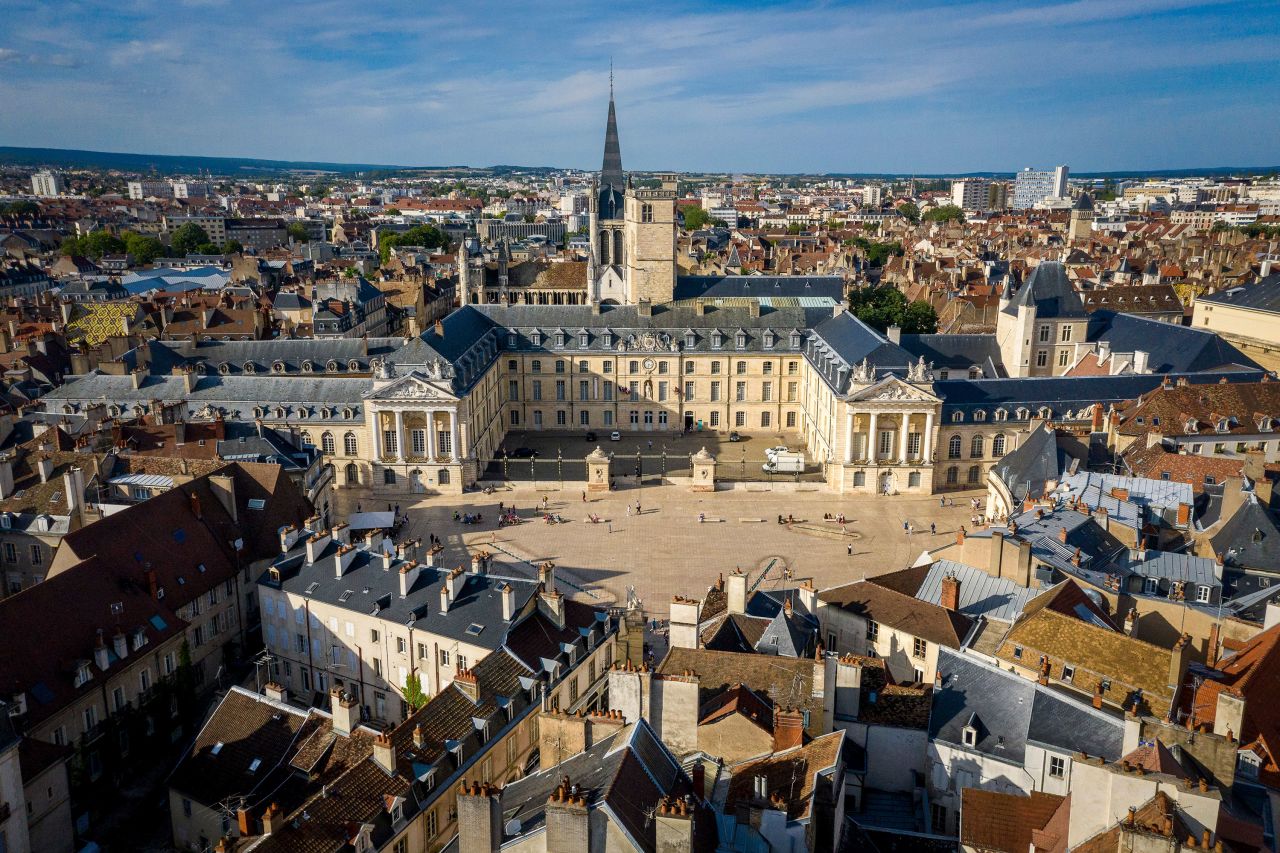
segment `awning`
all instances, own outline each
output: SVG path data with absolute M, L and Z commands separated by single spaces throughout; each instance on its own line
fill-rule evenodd
M 368 512 L 354 513 L 348 517 L 347 522 L 351 530 L 363 530 L 389 528 L 395 525 L 395 517 L 394 512 L 378 511 L 376 512 Z

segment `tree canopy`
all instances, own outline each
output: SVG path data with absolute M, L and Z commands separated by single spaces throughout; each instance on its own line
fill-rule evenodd
M 697 230 L 710 226 L 713 220 L 709 212 L 701 207 L 690 206 L 683 209 L 684 223 L 684 227 L 688 230 Z
M 445 249 L 450 245 L 448 236 L 434 225 L 417 225 L 403 232 L 378 235 L 378 246 L 381 263 L 386 263 L 393 248 L 399 246 L 421 246 L 428 249 Z
M 937 329 L 937 314 L 929 303 L 922 301 L 908 303 L 906 297 L 896 288 L 884 286 L 872 288 L 864 288 L 851 291 L 849 298 L 849 310 L 867 325 L 884 332 L 889 326 L 898 325 L 904 333 L 915 334 L 935 333 Z
M 60 246 L 62 254 L 70 256 L 81 256 L 96 260 L 105 255 L 121 254 L 126 251 L 125 241 L 113 233 L 103 230 L 99 230 L 77 237 L 67 237 Z
M 897 211 L 905 218 L 913 224 L 919 223 L 920 219 L 920 209 L 914 202 L 905 202 L 897 207 Z
M 0 205 L 0 213 L 8 215 L 23 216 L 35 215 L 39 213 L 39 205 L 33 201 L 27 200 L 18 200 L 6 204 Z
M 928 222 L 945 222 L 956 221 L 960 222 L 964 221 L 964 212 L 960 207 L 953 204 L 946 204 L 928 211 L 922 216 L 922 220 Z
M 196 223 L 188 222 L 173 231 L 170 238 L 170 242 L 175 254 L 184 256 L 195 252 L 204 245 L 210 245 L 210 240 L 206 231 Z
M 124 231 L 121 235 L 127 253 L 139 264 L 150 264 L 167 253 L 168 249 L 161 241 L 151 236 L 138 234 L 130 231 Z
M 295 221 L 288 224 L 286 230 L 287 235 L 296 242 L 301 243 L 307 243 L 310 239 L 309 233 L 306 227 L 303 223 Z
M 904 251 L 900 241 L 879 242 L 870 240 L 864 237 L 858 236 L 846 241 L 846 245 L 852 245 L 861 249 L 868 262 L 873 266 L 882 266 L 890 257 L 903 255 Z

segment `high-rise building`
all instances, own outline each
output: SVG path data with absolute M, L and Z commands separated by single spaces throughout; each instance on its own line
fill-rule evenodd
M 953 181 L 951 186 L 952 200 L 953 204 L 965 210 L 984 210 L 989 209 L 991 180 L 984 178 L 969 178 Z
M 1013 209 L 1029 209 L 1047 198 L 1059 199 L 1068 197 L 1067 184 L 1069 166 L 1061 165 L 1051 170 L 1038 171 L 1027 168 L 1017 173 L 1015 181 Z
M 128 185 L 129 199 L 134 200 L 142 200 L 148 198 L 172 198 L 174 194 L 173 185 L 166 181 L 129 181 Z
M 32 180 L 33 194 L 40 197 L 57 197 L 66 191 L 65 182 L 61 173 L 50 170 L 44 170 L 32 174 Z

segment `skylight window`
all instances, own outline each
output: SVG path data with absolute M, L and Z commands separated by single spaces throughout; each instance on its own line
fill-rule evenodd
M 354 594 L 354 590 L 345 590 L 339 597 L 339 601 L 345 603 Z
M 265 499 L 256 498 L 254 499 L 250 499 L 247 504 L 249 509 L 260 510 L 265 509 Z
M 249 773 L 255 773 L 259 768 L 261 764 L 261 759 L 255 757 L 250 764 L 248 770 Z
M 480 635 L 484 628 L 483 625 L 476 623 L 471 623 L 466 630 L 467 634 L 474 636 Z
M 212 755 L 218 755 L 222 749 L 224 745 L 223 741 L 219 741 L 212 747 L 211 752 Z

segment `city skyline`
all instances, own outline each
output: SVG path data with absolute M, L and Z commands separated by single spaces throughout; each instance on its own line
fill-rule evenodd
M 690 13 L 681 7 L 599 10 L 577 2 L 515 13 L 503 4 L 413 18 L 408 8 L 311 3 L 295 7 L 245 8 L 213 0 L 192 0 L 172 8 L 139 1 L 122 9 L 89 2 L 52 10 L 35 3 L 9 3 L 8 32 L 0 40 L 0 100 L 10 106 L 0 118 L 0 141 L 13 145 L 149 153 L 437 166 L 506 164 L 596 168 L 612 61 L 626 165 L 639 170 L 817 173 L 828 172 L 962 173 L 1070 163 L 1077 172 L 1269 164 L 1280 118 L 1256 107 L 1280 77 L 1269 39 L 1280 29 L 1265 3 L 1155 0 L 1113 4 L 1085 0 L 1045 4 L 965 3 L 906 10 L 884 4 L 720 3 Z

